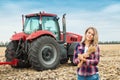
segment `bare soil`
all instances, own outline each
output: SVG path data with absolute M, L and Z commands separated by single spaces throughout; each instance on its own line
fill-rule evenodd
M 10 67 L 12 66 L 8 65 L 0 65 L 0 80 L 76 80 L 77 76 L 76 72 L 77 66 L 71 66 L 69 62 L 66 64 L 59 65 L 59 67 L 53 70 L 37 71 L 30 68 L 26 69 L 27 68 L 23 69 L 16 69 Z M 120 64 L 120 44 L 115 45 L 115 44 L 113 45 L 100 45 L 100 52 L 101 50 L 100 58 L 100 62 L 98 66 L 99 68 L 99 72 L 101 80 L 120 80 L 120 66 L 119 68 Z M 5 61 L 4 52 L 6 48 L 2 47 L 0 47 L 0 62 L 3 61 Z

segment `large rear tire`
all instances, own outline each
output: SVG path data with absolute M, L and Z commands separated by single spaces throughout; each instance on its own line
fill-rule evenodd
M 59 46 L 55 39 L 49 36 L 43 36 L 41 37 L 36 40 L 32 42 L 31 47 L 29 51 L 28 57 L 33 69 L 38 70 L 39 72 L 39 70 L 54 69 L 59 65 L 60 61 L 60 51 Z
M 16 51 L 18 47 L 18 42 L 20 41 L 13 41 L 9 42 L 9 43 L 6 48 L 5 53 L 6 60 L 7 62 L 11 62 L 12 60 L 16 58 Z M 28 61 L 27 59 L 26 61 L 27 56 L 24 54 L 22 55 L 18 58 L 17 59 L 19 60 L 17 64 L 18 65 L 13 66 L 15 65 L 11 65 L 11 67 L 16 68 L 26 68 L 30 67 L 30 65 Z

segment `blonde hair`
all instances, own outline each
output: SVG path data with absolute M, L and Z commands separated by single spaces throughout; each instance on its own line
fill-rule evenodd
M 92 27 L 88 27 L 85 32 L 85 36 L 89 29 L 92 29 L 94 33 L 93 38 L 93 39 L 90 45 L 97 45 L 98 43 L 98 33 L 96 28 Z M 86 40 L 86 38 L 84 37 L 83 44 Z

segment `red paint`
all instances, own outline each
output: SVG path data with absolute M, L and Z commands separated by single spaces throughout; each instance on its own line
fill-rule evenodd
M 49 35 L 55 38 L 55 37 L 52 33 L 52 32 L 45 30 L 41 30 L 34 32 L 30 34 L 27 38 L 27 40 L 31 40 L 39 37 L 43 35 Z
M 82 36 L 74 33 L 68 32 L 66 32 L 66 43 L 79 42 L 82 40 Z M 61 33 L 61 41 L 63 41 L 63 33 Z
M 38 16 L 42 15 L 40 16 L 58 16 L 55 14 L 46 13 L 42 12 L 44 13 L 39 13 L 29 14 L 25 16 L 27 17 Z
M 16 66 L 19 60 L 17 59 L 13 59 L 12 61 L 8 62 L 0 62 L 0 65 L 9 65 Z
M 13 35 L 12 34 L 11 40 L 20 40 L 22 37 L 23 40 L 27 40 L 26 39 L 28 35 L 22 32 L 21 33 L 17 33 Z

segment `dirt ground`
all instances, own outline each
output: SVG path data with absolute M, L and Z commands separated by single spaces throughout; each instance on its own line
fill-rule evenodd
M 39 72 L 34 70 L 30 68 L 28 69 L 14 69 L 12 68 L 8 65 L 0 65 L 0 80 L 76 80 L 77 75 L 76 74 L 76 68 L 78 67 L 74 66 L 71 66 L 68 61 L 68 64 L 64 64 L 60 65 L 57 69 L 51 70 L 39 71 Z M 114 45 L 116 44 L 112 45 L 108 44 L 110 45 L 100 45 L 101 54 L 100 55 L 100 62 L 98 66 L 99 68 L 99 72 L 101 80 L 120 80 L 120 57 L 119 59 L 120 55 L 120 44 Z M 4 54 L 5 49 L 4 47 L 0 47 L 0 62 L 3 61 L 5 61 Z

